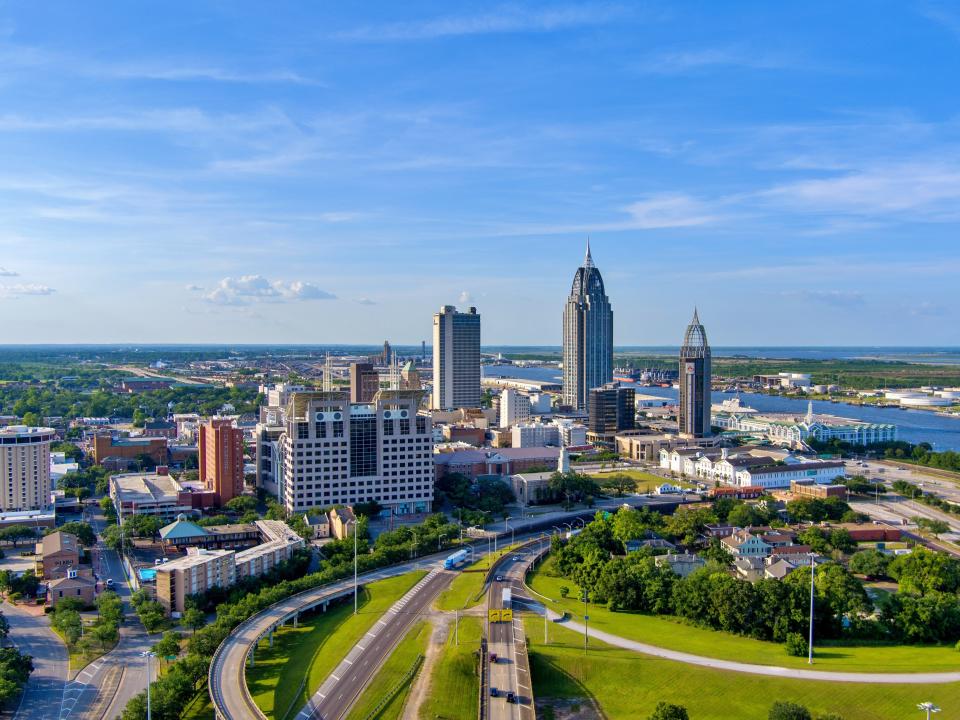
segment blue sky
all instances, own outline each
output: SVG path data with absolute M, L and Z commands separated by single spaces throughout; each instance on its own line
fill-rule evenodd
M 589 234 L 614 307 L 616 344 L 678 344 L 695 303 L 715 345 L 960 344 L 960 115 L 960 5 L 919 2 L 340 3 L 281 2 L 13 3 L 0 1 L 0 305 L 4 342 L 416 342 L 430 337 L 430 314 L 446 303 L 478 305 L 488 344 L 559 344 L 563 301 Z

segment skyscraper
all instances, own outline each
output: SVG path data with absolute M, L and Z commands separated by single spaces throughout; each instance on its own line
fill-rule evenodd
M 51 505 L 51 493 L 53 489 L 50 472 L 50 444 L 57 439 L 55 430 L 48 427 L 28 427 L 21 424 L 0 428 L 0 495 L 0 511 L 20 511 L 48 509 Z
M 454 306 L 444 306 L 433 317 L 433 409 L 480 408 L 481 391 L 480 368 L 480 316 L 474 306 L 464 313 L 458 312 Z
M 604 288 L 603 280 L 592 259 L 588 240 L 585 259 L 582 266 L 577 269 L 563 315 L 563 404 L 579 410 L 586 409 L 590 390 L 611 382 L 613 374 L 613 312 Z
M 379 389 L 379 374 L 371 363 L 350 363 L 350 399 L 352 403 L 364 403 L 372 401 L 374 396 Z
M 612 382 L 601 387 L 590 389 L 588 403 L 588 442 L 602 445 L 613 446 L 616 433 L 635 429 L 635 389 Z
M 218 505 L 223 505 L 243 493 L 244 485 L 243 441 L 243 430 L 234 426 L 232 418 L 214 417 L 200 427 L 198 456 L 199 462 L 199 478 L 208 488 L 216 493 Z
M 711 435 L 711 353 L 704 328 L 695 309 L 693 317 L 686 330 L 679 358 L 679 377 L 680 393 L 678 411 L 679 433 L 696 437 L 705 437 Z

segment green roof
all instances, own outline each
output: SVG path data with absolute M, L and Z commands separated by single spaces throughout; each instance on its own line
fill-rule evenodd
M 174 540 L 204 536 L 208 534 L 202 527 L 186 519 L 187 518 L 181 513 L 174 522 L 160 529 L 160 535 L 163 540 Z

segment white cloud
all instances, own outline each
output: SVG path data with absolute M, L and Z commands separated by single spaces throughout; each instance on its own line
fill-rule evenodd
M 458 302 L 463 305 L 472 302 L 472 296 L 470 292 L 464 289 L 459 295 Z
M 123 63 L 112 65 L 91 65 L 86 68 L 88 74 L 104 77 L 112 77 L 120 79 L 140 79 L 164 81 L 209 81 L 244 84 L 259 84 L 282 83 L 318 85 L 322 83 L 288 70 L 256 71 L 235 70 L 201 64 L 193 65 L 180 65 L 164 63 L 154 64 Z
M 29 283 L 31 284 L 0 285 L 0 297 L 14 298 L 24 296 L 47 296 L 56 293 L 54 289 L 45 285 Z
M 651 74 L 679 74 L 714 67 L 734 67 L 760 69 L 776 69 L 786 67 L 788 63 L 783 59 L 763 53 L 749 53 L 729 48 L 707 48 L 694 50 L 661 53 L 644 59 L 633 68 L 639 72 Z
M 785 291 L 780 294 L 786 297 L 795 297 L 800 298 L 806 301 L 816 302 L 838 307 L 847 307 L 863 305 L 865 300 L 863 294 L 857 291 L 829 290 L 800 290 L 798 291 Z
M 935 317 L 942 316 L 947 314 L 947 309 L 943 306 L 927 301 L 923 301 L 912 307 L 909 310 L 910 315 L 920 317 Z
M 201 291 L 204 289 L 202 286 L 195 284 L 189 284 L 185 286 L 186 291 L 197 292 Z
M 247 275 L 236 278 L 228 277 L 221 280 L 214 289 L 202 296 L 205 301 L 221 305 L 244 305 L 256 302 L 279 302 L 293 300 L 317 300 L 336 299 L 335 295 L 321 289 L 313 283 L 302 281 L 285 282 L 280 280 L 272 281 L 259 275 Z
M 355 300 L 358 304 L 369 306 L 376 305 L 377 303 L 369 298 L 365 297 L 362 297 Z
M 15 271 L 10 270 L 4 267 L 0 266 L 0 277 L 18 277 L 19 273 Z
M 703 201 L 685 194 L 662 193 L 650 196 L 646 199 L 635 202 L 623 208 L 632 218 L 624 224 L 625 228 L 650 229 L 698 226 L 715 222 L 718 218 L 711 207 Z
M 467 16 L 451 16 L 422 21 L 404 22 L 366 26 L 336 34 L 339 39 L 377 42 L 392 41 L 408 41 L 472 35 L 527 32 L 546 32 L 607 23 L 623 13 L 618 6 L 597 4 L 591 5 L 559 7 L 547 10 L 529 10 L 520 7 L 506 6 L 489 13 Z

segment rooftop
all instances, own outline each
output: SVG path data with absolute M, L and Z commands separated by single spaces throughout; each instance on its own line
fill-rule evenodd
M 111 483 L 122 503 L 151 503 L 175 500 L 181 489 L 180 485 L 172 476 L 153 473 L 132 473 L 115 475 L 111 478 Z

